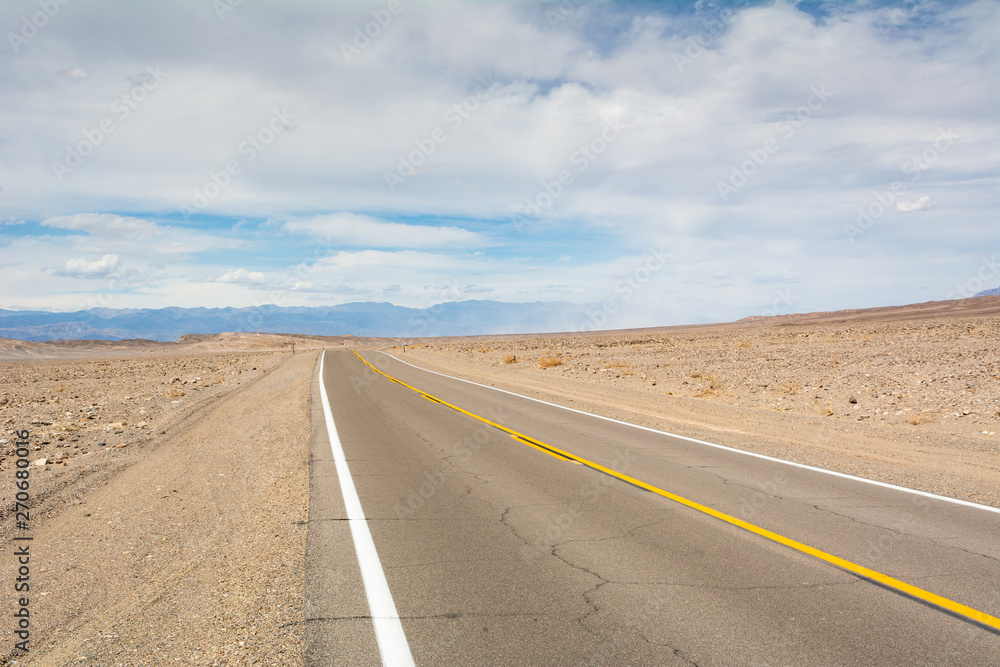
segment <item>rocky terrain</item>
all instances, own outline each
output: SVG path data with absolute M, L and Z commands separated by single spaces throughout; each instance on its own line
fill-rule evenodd
M 92 460 L 84 457 L 113 457 L 118 449 L 143 447 L 161 433 L 175 413 L 191 404 L 260 376 L 282 360 L 278 353 L 230 354 L 166 356 L 150 359 L 134 358 L 53 362 L 9 362 L 4 364 L 0 384 L 0 406 L 5 435 L 0 441 L 0 475 L 9 468 L 14 454 L 12 430 L 26 428 L 31 432 L 34 471 L 43 485 L 41 472 L 52 471 L 52 478 L 62 478 L 61 473 L 87 465 Z
M 835 329 L 817 327 L 733 330 L 689 330 L 680 334 L 635 333 L 590 339 L 498 341 L 428 344 L 414 349 L 451 355 L 475 368 L 489 368 L 508 377 L 554 375 L 584 382 L 641 390 L 666 397 L 689 397 L 754 408 L 827 416 L 835 419 L 917 425 L 935 422 L 934 429 L 966 434 L 985 434 L 1000 427 L 1000 349 L 994 344 L 1000 328 L 995 320 L 854 326 Z
M 7 554 L 19 532 L 13 517 L 14 431 L 30 431 L 32 586 L 32 643 L 29 655 L 14 653 L 9 642 L 0 653 L 0 664 L 26 665 L 301 664 L 305 530 L 308 514 L 309 389 L 316 352 L 197 352 L 189 349 L 186 353 L 0 362 L 0 502 L 0 540 Z M 10 636 L 12 597 L 3 601 L 3 634 Z M 13 581 L 14 558 L 0 560 L 6 580 Z

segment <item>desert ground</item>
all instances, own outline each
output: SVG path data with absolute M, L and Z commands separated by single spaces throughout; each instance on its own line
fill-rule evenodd
M 8 555 L 18 531 L 13 510 L 16 430 L 30 431 L 30 483 L 31 584 L 39 593 L 31 598 L 31 651 L 26 655 L 14 653 L 12 642 L 4 642 L 0 664 L 75 665 L 191 665 L 300 664 L 304 558 L 308 501 L 309 388 L 319 346 L 340 347 L 342 340 L 233 335 L 194 336 L 176 345 L 148 341 L 44 343 L 0 342 L 0 418 L 0 472 L 3 508 L 0 538 Z M 14 598 L 5 595 L 3 634 L 11 638 Z M 12 556 L 0 564 L 9 582 L 14 580 L 16 566 Z
M 301 664 L 305 546 L 309 497 L 310 386 L 319 348 L 383 349 L 409 363 L 575 408 L 721 444 L 985 504 L 1000 506 L 1000 296 L 908 307 L 756 319 L 721 325 L 588 333 L 411 340 L 404 354 L 400 340 L 240 334 L 190 336 L 175 344 L 146 341 L 26 343 L 0 340 L 0 488 L 3 506 L 0 537 L 8 554 L 18 533 L 13 510 L 16 430 L 30 430 L 32 569 L 32 651 L 26 655 L 13 653 L 9 641 L 0 652 L 0 665 Z M 14 599 L 4 596 L 2 633 L 9 638 Z M 0 562 L 6 582 L 16 576 L 12 557 Z

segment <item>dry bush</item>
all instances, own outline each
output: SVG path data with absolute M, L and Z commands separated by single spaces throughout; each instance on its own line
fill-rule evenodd
M 741 341 L 737 343 L 735 347 L 740 348 L 745 348 L 750 347 L 750 344 L 746 341 Z
M 834 411 L 832 409 L 828 408 L 824 410 L 823 409 L 822 415 L 828 417 L 828 416 L 832 416 L 834 415 Z
M 558 366 L 563 364 L 562 360 L 552 357 L 541 357 L 538 362 L 538 367 L 543 369 Z
M 516 355 L 512 354 L 507 354 L 502 359 L 502 363 L 507 364 L 511 364 L 520 362 Z
M 490 348 L 484 346 L 480 346 L 477 350 L 481 353 L 487 353 L 491 352 Z
M 693 396 L 697 398 L 701 398 L 710 397 L 716 395 L 717 393 L 715 385 L 714 384 L 696 392 Z
M 702 376 L 703 375 L 699 372 L 694 373 L 690 374 L 690 377 L 694 379 L 700 379 Z
M 185 392 L 181 389 L 175 387 L 170 390 L 167 395 L 171 398 L 175 398 L 185 396 Z
M 913 416 L 908 420 L 912 425 L 916 426 L 930 421 L 930 417 L 922 414 L 918 414 Z

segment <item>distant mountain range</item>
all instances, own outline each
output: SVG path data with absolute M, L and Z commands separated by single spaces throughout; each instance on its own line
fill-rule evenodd
M 266 306 L 246 308 L 201 308 L 117 309 L 97 308 L 69 313 L 0 310 L 0 338 L 33 341 L 79 339 L 119 340 L 141 338 L 165 342 L 176 341 L 182 334 L 236 332 L 285 333 L 315 335 L 351 335 L 377 337 L 405 337 L 577 331 L 587 325 L 588 306 L 558 302 L 512 303 L 471 300 L 443 303 L 429 308 L 415 309 L 385 303 L 363 302 L 327 307 L 290 307 Z
M 984 290 L 974 295 L 974 297 L 987 296 L 1000 296 L 1000 287 Z

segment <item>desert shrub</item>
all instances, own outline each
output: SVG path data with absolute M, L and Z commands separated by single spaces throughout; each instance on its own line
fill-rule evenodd
M 538 366 L 543 369 L 558 366 L 563 364 L 563 361 L 557 358 L 551 357 L 541 357 L 538 362 Z
M 519 360 L 516 355 L 512 354 L 507 354 L 502 359 L 502 363 L 509 364 L 518 363 Z

